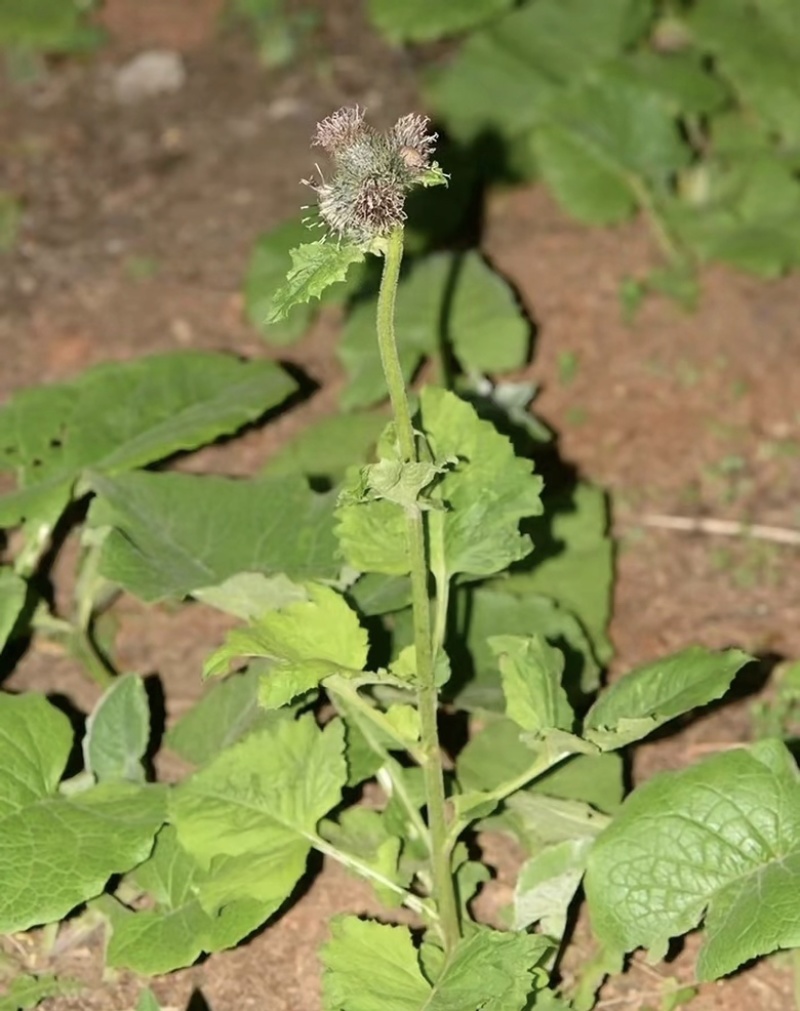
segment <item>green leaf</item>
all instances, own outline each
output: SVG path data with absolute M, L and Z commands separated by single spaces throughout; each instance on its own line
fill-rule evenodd
M 737 151 L 729 160 L 708 163 L 698 170 L 702 201 L 695 199 L 673 206 L 669 220 L 686 243 L 691 245 L 701 260 L 719 259 L 761 276 L 776 277 L 800 262 L 795 224 L 800 208 L 800 186 L 793 166 L 778 160 L 773 150 L 754 152 Z
M 521 313 L 510 287 L 475 252 L 434 254 L 424 258 L 401 281 L 397 292 L 396 321 L 398 352 L 404 376 L 409 382 L 424 357 L 440 357 L 444 346 L 457 357 L 464 368 L 487 372 L 502 372 L 521 367 L 527 358 L 531 327 Z M 346 321 L 339 344 L 338 355 L 351 381 L 340 400 L 344 409 L 369 406 L 386 398 L 386 389 L 375 334 L 374 305 L 368 300 L 356 304 Z
M 320 834 L 340 852 L 354 856 L 387 879 L 403 887 L 408 887 L 411 875 L 398 873 L 398 863 L 403 841 L 390 831 L 385 815 L 381 812 L 363 807 L 357 807 L 344 811 L 337 822 L 325 820 L 320 824 Z M 380 900 L 389 907 L 398 905 L 398 894 L 372 880 L 372 884 Z
M 333 535 L 333 495 L 315 495 L 301 477 L 271 477 L 243 480 L 204 475 L 141 472 L 113 478 L 92 474 L 90 483 L 97 494 L 88 514 L 91 526 L 113 528 L 104 542 L 99 565 L 102 575 L 147 601 L 186 596 L 196 589 L 204 589 L 243 572 L 260 572 L 271 576 L 283 572 L 291 579 L 334 578 L 341 565 L 334 557 L 336 547 Z
M 294 583 L 282 573 L 270 576 L 255 572 L 240 572 L 215 585 L 193 590 L 192 594 L 194 598 L 220 610 L 246 621 L 254 620 L 266 612 L 277 609 L 291 603 L 307 599 L 307 594 L 301 585 Z
M 574 715 L 562 684 L 564 665 L 563 653 L 549 645 L 541 634 L 528 637 L 501 635 L 489 637 L 488 643 L 497 658 L 500 669 L 506 703 L 506 714 L 524 729 L 539 736 L 552 729 L 572 730 Z
M 553 949 L 550 940 L 540 935 L 501 932 L 477 925 L 472 933 L 461 941 L 447 960 L 435 981 L 430 1000 L 423 1007 L 428 1011 L 460 1011 L 473 1006 L 484 1011 L 522 1011 L 528 1007 L 531 995 L 546 989 L 547 973 L 544 966 Z
M 800 143 L 800 95 L 796 70 L 800 57 L 800 17 L 796 5 L 778 0 L 704 0 L 693 8 L 689 16 L 689 25 L 698 45 L 712 54 L 718 71 L 727 78 L 739 97 L 742 105 L 766 124 L 776 134 L 791 146 Z
M 551 787 L 544 777 L 533 785 L 510 796 L 500 814 L 482 823 L 484 830 L 500 831 L 513 836 L 531 858 L 545 856 L 552 848 L 568 842 L 592 840 L 609 824 L 609 817 L 600 813 L 584 801 L 551 796 L 547 792 Z M 594 792 L 592 783 L 588 782 L 583 791 L 590 795 Z M 582 770 L 589 775 L 595 770 L 587 763 Z M 593 760 L 597 756 L 585 756 Z M 573 760 L 577 763 L 582 756 Z
M 656 958 L 666 952 L 669 938 L 693 929 L 704 916 L 706 937 L 697 962 L 698 978 L 708 980 L 731 972 L 744 962 L 780 948 L 800 946 L 800 908 L 797 885 L 800 868 L 800 791 L 793 759 L 782 745 L 772 740 L 749 751 L 738 750 L 715 756 L 692 768 L 656 776 L 632 793 L 609 828 L 598 838 L 589 857 L 586 888 L 593 927 L 601 941 L 621 952 L 645 945 Z
M 530 520 L 528 528 L 536 545 L 535 564 L 529 571 L 515 573 L 502 584 L 504 589 L 524 601 L 532 593 L 543 594 L 553 599 L 576 616 L 590 637 L 597 659 L 603 664 L 611 658 L 612 648 L 607 633 L 611 610 L 611 594 L 613 583 L 613 545 L 608 532 L 608 510 L 605 492 L 588 484 L 578 484 L 567 492 L 546 498 L 545 515 Z M 581 689 L 586 693 L 599 686 L 599 667 L 587 662 L 580 676 Z
M 433 40 L 467 30 L 489 20 L 497 14 L 511 7 L 515 0 L 462 0 L 456 5 L 447 0 L 410 0 L 400 5 L 392 0 L 369 0 L 369 16 L 376 28 L 391 42 L 413 41 L 417 42 Z
M 532 134 L 532 144 L 541 173 L 565 209 L 582 221 L 598 224 L 614 223 L 628 217 L 643 201 L 643 192 L 652 190 L 656 194 L 666 190 L 671 175 L 690 162 L 690 150 L 681 139 L 668 104 L 657 93 L 644 90 L 611 74 L 599 73 L 592 79 L 560 92 L 548 104 L 546 117 Z
M 98 43 L 100 39 L 98 32 L 86 23 L 86 6 L 71 0 L 5 0 L 0 9 L 0 46 L 40 52 L 65 53 L 82 51 Z
M 449 959 L 444 960 L 433 986 L 425 979 L 419 965 L 419 957 L 408 928 L 363 921 L 350 916 L 335 918 L 331 925 L 331 939 L 322 950 L 321 957 L 325 970 L 323 978 L 323 1001 L 326 1011 L 372 1011 L 381 1004 L 397 1011 L 464 1011 L 468 1008 L 480 1008 L 486 1011 L 523 1011 L 532 992 L 544 988 L 546 976 L 539 970 L 551 949 L 548 939 L 531 935 L 506 933 L 478 927 L 455 948 Z
M 483 131 L 497 132 L 506 140 L 522 134 L 541 121 L 548 102 L 561 85 L 579 81 L 596 67 L 618 56 L 643 31 L 653 14 L 649 0 L 608 0 L 600 6 L 592 0 L 538 0 L 499 19 L 472 34 L 450 65 L 435 77 L 427 92 L 430 103 L 447 124 L 450 132 L 461 139 L 475 138 Z
M 10 566 L 0 566 L 0 651 L 2 651 L 12 632 L 25 602 L 27 594 L 27 584 L 22 578 L 16 575 Z
M 21 974 L 14 978 L 7 993 L 0 997 L 0 1011 L 27 1011 L 38 1006 L 42 1001 L 51 998 L 55 998 L 81 989 L 80 985 L 69 981 L 61 981 L 53 973 L 44 973 L 37 975 Z
M 604 691 L 585 717 L 583 737 L 604 750 L 617 749 L 646 736 L 664 723 L 719 698 L 726 692 L 740 668 L 752 660 L 747 654 L 737 650 L 730 650 L 720 653 L 695 646 L 630 673 Z
M 577 619 L 552 600 L 535 592 L 523 595 L 513 576 L 479 586 L 459 586 L 454 595 L 454 623 L 446 644 L 453 654 L 458 680 L 448 688 L 458 706 L 468 710 L 505 711 L 505 701 L 497 661 L 487 641 L 493 635 L 527 636 L 539 634 L 562 651 L 566 662 L 563 683 L 569 697 L 577 702 L 585 692 L 593 690 L 598 683 L 600 670 L 590 641 Z
M 291 250 L 292 265 L 287 274 L 287 282 L 274 294 L 266 321 L 273 323 L 285 318 L 294 306 L 308 302 L 313 298 L 319 298 L 330 285 L 345 280 L 350 266 L 364 260 L 364 251 L 358 246 L 344 244 L 340 246 L 331 241 L 321 240 L 304 244 Z
M 149 988 L 145 988 L 141 993 L 137 1004 L 136 1011 L 161 1011 L 161 1007 L 156 997 Z
M 152 855 L 132 873 L 131 879 L 151 900 L 149 907 L 134 911 L 107 897 L 99 906 L 109 919 L 112 934 L 107 946 L 106 957 L 109 965 L 148 975 L 160 974 L 190 965 L 204 952 L 212 952 L 231 947 L 263 923 L 274 910 L 274 906 L 246 898 L 234 901 L 220 908 L 205 909 L 203 902 L 212 871 L 201 869 L 179 844 L 176 830 L 168 825 L 159 833 Z
M 110 875 L 124 872 L 148 857 L 155 834 L 164 819 L 164 789 L 123 783 L 105 783 L 67 797 L 58 793 L 57 787 L 72 748 L 72 730 L 68 719 L 40 696 L 34 694 L 18 696 L 0 695 L 0 875 L 4 881 L 0 903 L 0 932 L 13 932 L 60 919 L 80 903 L 100 894 Z
M 340 502 L 360 503 L 383 500 L 406 509 L 413 506 L 423 509 L 431 508 L 431 500 L 423 495 L 423 491 L 438 477 L 455 464 L 456 460 L 446 460 L 438 464 L 423 461 L 403 462 L 396 456 L 390 459 L 384 458 L 373 464 L 360 468 L 358 482 L 347 487 L 340 498 Z
M 32 517 L 51 526 L 72 496 L 75 483 L 86 468 L 111 475 L 152 463 L 179 451 L 190 450 L 236 430 L 282 402 L 295 388 L 295 383 L 276 364 L 266 361 L 247 363 L 223 354 L 195 352 L 164 354 L 130 362 L 98 365 L 69 383 L 30 388 L 17 393 L 0 411 L 0 467 L 16 471 L 19 489 L 0 498 L 0 526 L 10 527 Z
M 366 662 L 368 649 L 367 632 L 360 625 L 356 614 L 340 594 L 323 585 L 306 584 L 309 600 L 293 603 L 278 611 L 269 612 L 248 628 L 236 629 L 229 633 L 224 644 L 206 662 L 203 676 L 213 676 L 225 673 L 231 661 L 243 656 L 264 657 L 273 661 L 272 669 L 262 679 L 259 695 L 260 704 L 266 708 L 279 708 L 297 696 L 315 687 L 326 677 L 336 673 L 362 672 Z
M 391 1007 L 393 1011 L 416 1011 L 425 1007 L 431 988 L 422 974 L 409 928 L 362 921 L 353 916 L 338 916 L 331 923 L 331 940 L 321 949 L 320 958 L 324 966 L 323 985 L 323 1005 L 326 1011 L 374 1011 L 378 1006 Z
M 285 280 L 289 261 L 289 250 L 301 244 L 309 235 L 309 228 L 299 219 L 290 219 L 259 238 L 251 254 L 244 285 L 245 310 L 248 320 L 271 345 L 284 346 L 294 343 L 306 332 L 316 312 L 316 306 L 305 304 L 296 306 L 284 320 L 267 323 L 275 293 Z
M 311 478 L 339 478 L 353 463 L 366 463 L 371 458 L 379 437 L 387 423 L 386 415 L 377 411 L 366 411 L 349 414 L 337 414 L 324 418 L 284 444 L 275 456 L 271 457 L 263 472 L 269 475 L 283 475 L 300 473 Z
M 480 421 L 473 408 L 450 392 L 427 386 L 421 393 L 422 426 L 436 461 L 458 458 L 460 465 L 442 476 L 436 485 L 436 496 L 445 505 L 445 511 L 428 513 L 433 567 L 440 567 L 448 578 L 459 573 L 487 576 L 499 571 L 530 552 L 531 540 L 518 532 L 521 519 L 541 513 L 541 479 L 531 473 L 531 462 L 516 458 L 511 443 L 487 422 Z M 400 575 L 409 572 L 405 538 L 405 520 L 401 510 L 387 502 L 341 505 L 337 511 L 339 522 L 337 531 L 343 553 L 350 564 L 361 571 Z
M 526 861 L 520 870 L 514 894 L 514 930 L 523 930 L 540 921 L 543 932 L 549 936 L 558 939 L 564 935 L 568 910 L 583 876 L 589 851 L 594 841 L 590 838 L 564 840 Z
M 339 803 L 347 772 L 343 751 L 343 726 L 335 719 L 321 732 L 310 714 L 293 721 L 283 720 L 252 733 L 217 756 L 210 763 L 174 789 L 171 806 L 171 820 L 176 826 L 181 846 L 209 873 L 209 880 L 200 897 L 207 912 L 238 899 L 253 899 L 274 910 L 286 899 L 303 873 L 318 821 Z
M 643 90 L 650 90 L 666 101 L 672 114 L 677 117 L 708 115 L 717 111 L 729 101 L 729 93 L 723 82 L 705 66 L 702 54 L 688 50 L 663 53 L 644 48 L 606 67 L 613 76 L 631 83 Z
M 213 684 L 209 692 L 169 729 L 165 737 L 165 743 L 185 760 L 196 765 L 205 764 L 219 753 L 251 732 L 272 725 L 280 720 L 293 718 L 291 711 L 286 709 L 268 712 L 258 706 L 258 692 L 263 670 L 257 665 L 253 665 L 245 672 L 232 675 L 221 682 Z
M 144 770 L 142 763 L 150 737 L 150 714 L 147 695 L 142 678 L 134 675 L 128 675 L 116 679 L 99 700 L 87 720 L 83 745 L 83 753 L 86 770 L 93 774 L 98 782 L 144 782 Z

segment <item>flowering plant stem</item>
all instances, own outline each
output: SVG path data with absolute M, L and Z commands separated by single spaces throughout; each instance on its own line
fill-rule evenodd
M 422 762 L 431 846 L 431 866 L 434 898 L 439 914 L 439 925 L 446 951 L 451 951 L 460 938 L 460 927 L 451 866 L 451 845 L 448 841 L 448 824 L 441 751 L 438 732 L 438 692 L 435 680 L 425 523 L 425 514 L 417 505 L 407 509 L 407 537 L 410 565 L 415 653 L 418 684 L 417 696 L 420 719 Z M 398 225 L 387 236 L 377 310 L 377 335 L 382 365 L 388 388 L 393 412 L 396 435 L 403 462 L 418 462 L 416 439 L 396 343 L 394 326 L 395 300 L 403 252 L 403 227 Z

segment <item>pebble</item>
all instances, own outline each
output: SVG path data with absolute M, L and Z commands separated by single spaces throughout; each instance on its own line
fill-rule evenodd
M 119 68 L 114 76 L 113 87 L 117 101 L 124 104 L 131 104 L 164 94 L 176 92 L 182 88 L 186 80 L 186 69 L 181 55 L 174 51 L 153 49 L 138 54 Z

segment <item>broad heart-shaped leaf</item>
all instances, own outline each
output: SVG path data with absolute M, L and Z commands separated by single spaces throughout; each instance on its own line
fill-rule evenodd
M 135 911 L 106 896 L 98 907 L 109 917 L 112 933 L 106 952 L 107 963 L 112 967 L 129 969 L 142 974 L 154 975 L 190 965 L 204 952 L 213 952 L 232 946 L 263 923 L 277 906 L 249 899 L 239 899 L 210 912 L 203 907 L 204 890 L 210 879 L 211 871 L 201 869 L 179 844 L 174 826 L 166 826 L 158 835 L 152 855 L 131 874 L 132 881 L 153 900 L 153 907 Z
M 97 495 L 88 512 L 91 526 L 112 528 L 104 542 L 99 565 L 102 575 L 145 600 L 152 601 L 184 596 L 196 589 L 204 589 L 243 572 L 284 573 L 291 579 L 333 578 L 339 571 L 333 527 L 334 496 L 314 494 L 302 477 L 271 477 L 243 480 L 204 475 L 138 472 L 113 478 L 97 474 L 90 475 L 91 486 Z
M 222 682 L 214 683 L 206 695 L 171 727 L 165 736 L 165 743 L 185 760 L 196 765 L 205 764 L 222 751 L 251 732 L 273 724 L 279 720 L 294 718 L 289 709 L 267 712 L 258 705 L 258 694 L 262 671 L 261 665 L 253 664 L 244 672 L 231 675 Z
M 273 362 L 246 363 L 227 355 L 202 352 L 181 352 L 97 366 L 71 382 L 22 390 L 0 411 L 0 467 L 17 472 L 19 490 L 0 498 L 0 526 L 8 527 L 30 518 L 52 525 L 69 500 L 78 477 L 87 467 L 106 474 L 116 474 L 160 460 L 178 451 L 189 450 L 236 430 L 282 402 L 295 388 L 295 382 Z
M 489 1011 L 523 1011 L 533 993 L 545 987 L 546 976 L 540 968 L 551 950 L 551 943 L 541 936 L 505 933 L 478 926 L 456 947 L 448 959 L 440 958 L 436 980 L 430 983 L 421 971 L 418 954 L 408 928 L 363 921 L 355 917 L 337 917 L 331 924 L 331 939 L 322 950 L 321 959 L 325 968 L 323 979 L 323 1004 L 326 1011 L 371 1011 L 380 1006 L 390 1007 L 394 1011 L 463 1011 L 473 1008 Z
M 343 726 L 335 719 L 321 731 L 310 714 L 293 721 L 284 720 L 249 734 L 182 783 L 173 792 L 170 811 L 181 845 L 202 868 L 210 871 L 208 883 L 199 897 L 207 912 L 236 900 L 251 898 L 275 909 L 285 900 L 304 871 L 308 852 L 313 842 L 318 821 L 339 803 L 347 772 L 343 751 Z
M 286 276 L 286 283 L 273 295 L 266 322 L 277 322 L 285 318 L 294 306 L 308 303 L 313 298 L 319 298 L 330 285 L 344 281 L 351 266 L 364 260 L 365 253 L 361 247 L 322 240 L 301 245 L 290 252 L 292 264 Z
M 470 29 L 488 20 L 511 7 L 515 0 L 464 0 L 456 5 L 446 0 L 409 0 L 401 5 L 391 0 L 369 0 L 368 8 L 371 21 L 380 32 L 392 42 L 413 41 L 429 41 Z
M 3 649 L 13 629 L 25 602 L 27 591 L 27 583 L 8 566 L 0 566 L 0 652 Z
M 259 695 L 260 704 L 269 709 L 277 708 L 318 685 L 321 680 L 334 673 L 361 672 L 366 664 L 368 645 L 366 630 L 362 628 L 356 614 L 340 594 L 321 584 L 306 584 L 309 600 L 293 603 L 280 610 L 269 612 L 247 628 L 236 629 L 229 633 L 224 644 L 206 662 L 203 676 L 213 676 L 225 673 L 231 661 L 243 656 L 264 657 L 273 661 L 272 669 L 262 679 Z
M 727 78 L 740 98 L 742 105 L 766 124 L 790 146 L 800 144 L 800 87 L 797 80 L 796 68 L 800 59 L 800 14 L 792 0 L 758 0 L 754 4 L 743 0 L 704 0 L 693 8 L 689 18 L 689 24 L 697 43 L 712 54 L 718 71 Z
M 518 532 L 521 519 L 541 513 L 541 479 L 531 473 L 531 462 L 516 458 L 511 443 L 489 423 L 479 420 L 473 408 L 450 392 L 427 386 L 420 396 L 421 425 L 437 461 L 458 458 L 459 465 L 442 476 L 435 490 L 446 509 L 428 513 L 433 565 L 439 565 L 448 578 L 459 573 L 487 576 L 503 569 L 530 551 L 530 539 Z M 348 562 L 361 571 L 400 575 L 409 572 L 404 511 L 388 502 L 369 502 L 360 504 L 342 504 L 337 511 L 339 543 Z
M 87 720 L 85 735 L 82 744 L 86 770 L 94 775 L 98 782 L 144 782 L 144 772 L 142 762 L 150 737 L 150 711 L 143 679 L 134 675 L 127 675 L 116 679 L 99 700 Z
M 0 932 L 12 932 L 60 919 L 77 905 L 99 894 L 112 874 L 123 873 L 147 857 L 166 813 L 163 788 L 122 783 L 105 783 L 67 797 L 56 791 L 72 747 L 72 731 L 68 719 L 40 696 L 32 694 L 22 696 L 0 695 L 0 879 L 4 883 L 0 897 Z
M 472 34 L 450 65 L 436 77 L 426 93 L 431 104 L 453 134 L 461 139 L 473 138 L 485 130 L 499 132 L 505 140 L 523 133 L 539 121 L 549 98 L 565 83 L 578 81 L 595 67 L 618 56 L 641 33 L 653 14 L 649 0 L 608 0 L 600 6 L 592 0 L 538 0 L 499 19 Z
M 405 378 L 409 381 L 424 357 L 441 355 L 444 345 L 468 369 L 491 373 L 511 370 L 525 364 L 531 328 L 521 313 L 509 287 L 475 252 L 434 254 L 421 260 L 400 283 L 397 294 L 396 325 L 399 358 Z M 350 312 L 340 340 L 338 354 L 351 380 L 341 399 L 342 406 L 347 409 L 369 406 L 385 399 L 387 394 L 375 333 L 375 310 L 372 301 L 362 301 Z
M 489 645 L 496 656 L 500 670 L 506 704 L 506 714 L 525 730 L 540 736 L 552 729 L 572 730 L 574 715 L 562 684 L 564 658 L 562 653 L 548 644 L 542 635 L 525 636 L 490 636 Z
M 586 890 L 594 931 L 604 944 L 622 952 L 645 945 L 656 958 L 665 954 L 669 939 L 694 928 L 705 914 L 706 939 L 697 961 L 699 979 L 712 979 L 733 971 L 744 962 L 782 947 L 800 946 L 800 788 L 793 759 L 780 742 L 766 741 L 748 751 L 743 749 L 717 755 L 689 769 L 658 775 L 631 794 L 615 819 L 596 842 L 589 857 Z
M 696 646 L 632 672 L 610 686 L 586 714 L 582 736 L 604 750 L 617 749 L 644 737 L 668 721 L 721 697 L 729 687 L 739 669 L 752 660 L 747 654 L 737 650 L 714 652 Z
M 591 78 L 560 92 L 549 101 L 545 118 L 532 134 L 532 144 L 541 173 L 565 209 L 587 223 L 605 224 L 627 218 L 641 202 L 643 191 L 664 192 L 671 176 L 690 161 L 691 152 L 681 138 L 668 103 L 662 96 L 612 74 L 599 72 Z

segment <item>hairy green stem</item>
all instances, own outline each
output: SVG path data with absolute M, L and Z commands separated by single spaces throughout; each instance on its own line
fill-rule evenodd
M 417 506 L 406 511 L 411 582 L 415 653 L 418 684 L 417 699 L 421 729 L 422 763 L 431 846 L 431 867 L 434 897 L 438 911 L 442 938 L 446 951 L 453 950 L 460 937 L 460 926 L 451 867 L 451 847 L 448 843 L 448 822 L 441 751 L 438 733 L 438 693 L 435 680 L 424 514 Z M 416 440 L 404 380 L 397 350 L 394 326 L 395 301 L 403 250 L 403 230 L 401 226 L 393 230 L 387 240 L 377 311 L 377 332 L 380 355 L 392 406 L 399 449 L 404 462 L 416 462 L 418 458 Z

